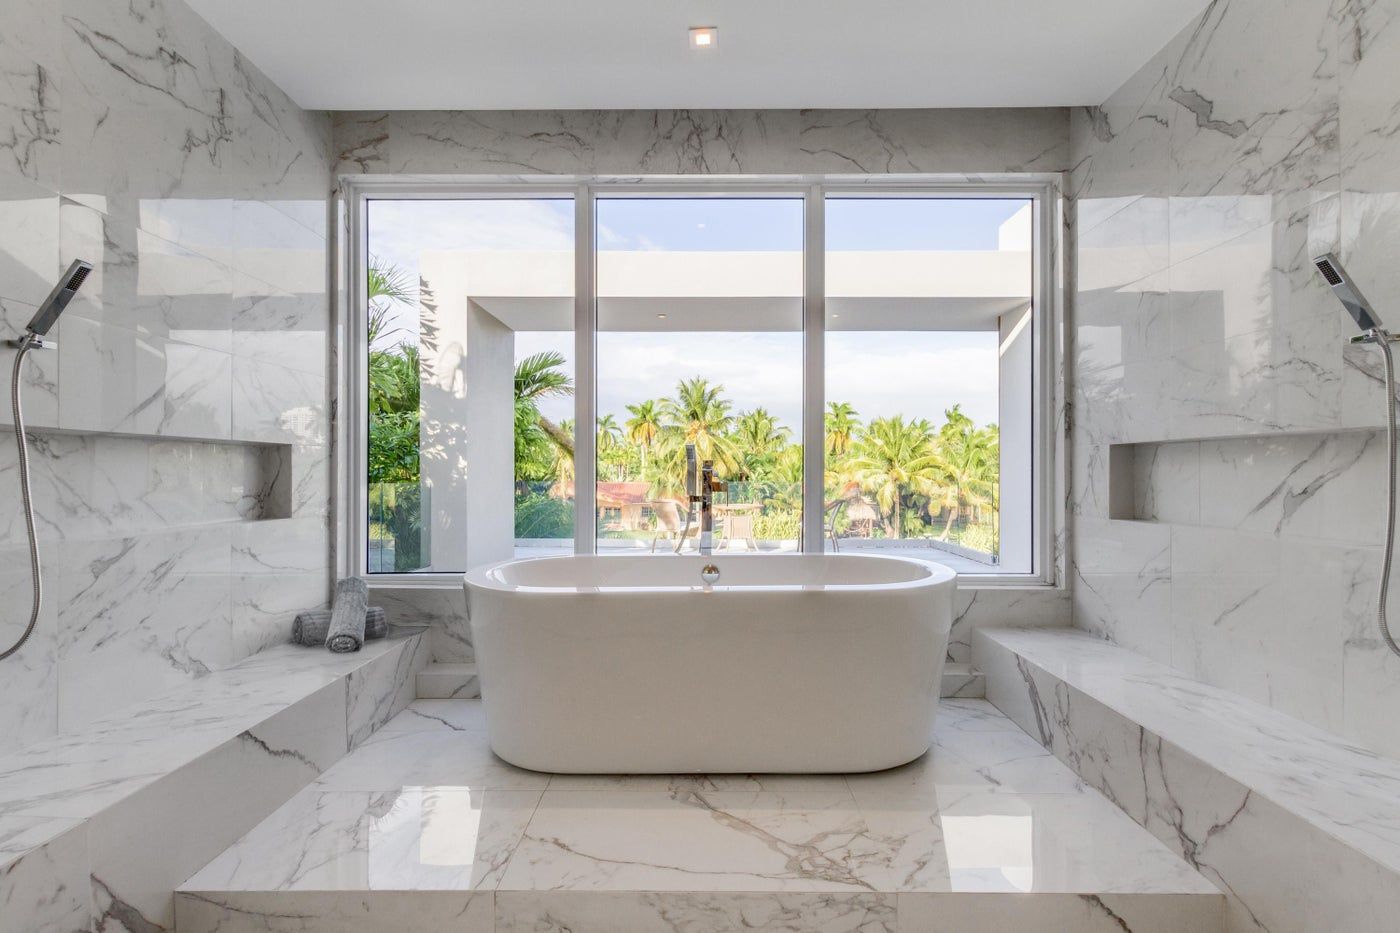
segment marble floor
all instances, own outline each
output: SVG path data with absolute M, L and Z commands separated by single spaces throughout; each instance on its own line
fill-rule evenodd
M 930 754 L 902 768 L 868 775 L 566 776 L 520 771 L 490 754 L 479 700 L 419 700 L 183 885 L 176 904 L 180 933 L 335 929 L 498 930 L 920 930 L 1164 930 L 1217 930 L 1223 901 L 1214 887 L 983 700 L 943 700 Z

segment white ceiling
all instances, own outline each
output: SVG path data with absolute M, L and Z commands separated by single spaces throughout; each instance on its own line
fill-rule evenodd
M 1103 101 L 1206 5 L 1206 0 L 592 0 L 189 0 L 190 4 L 305 109 L 408 109 L 844 108 L 1050 106 L 1097 104 Z M 700 25 L 719 27 L 718 49 L 702 53 L 688 48 L 687 28 Z

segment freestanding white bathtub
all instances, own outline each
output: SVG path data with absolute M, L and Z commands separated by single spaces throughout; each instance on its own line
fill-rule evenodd
M 563 557 L 504 562 L 466 573 L 465 589 L 492 749 L 509 763 L 533 770 L 572 773 L 742 773 L 859 772 L 890 768 L 920 757 L 929 747 L 951 619 L 955 574 L 942 565 L 910 559 L 859 555 L 722 555 L 710 557 Z M 721 575 L 713 587 L 702 584 L 701 569 L 715 564 Z

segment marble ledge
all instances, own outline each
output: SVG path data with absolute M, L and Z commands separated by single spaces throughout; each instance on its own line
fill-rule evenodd
M 411 700 L 415 672 L 427 661 L 425 638 L 417 633 L 370 643 L 350 656 L 288 645 L 271 648 L 242 663 L 163 696 L 135 704 L 85 729 L 42 742 L 0 760 L 0 930 L 129 929 L 172 930 L 175 887 L 337 762 Z
M 1072 629 L 1013 630 L 991 628 L 977 632 L 973 647 L 978 666 L 986 672 L 988 699 L 1080 776 L 1227 892 L 1233 928 L 1278 932 L 1322 929 L 1389 930 L 1400 906 L 1400 764 L 1232 692 L 1196 681 L 1141 655 Z
M 360 652 L 342 655 L 284 644 L 265 650 L 232 667 L 184 685 L 177 690 L 138 702 L 76 731 L 41 741 L 0 759 L 0 817 L 89 818 L 182 767 L 247 734 L 303 700 L 360 672 L 397 662 L 405 655 L 423 660 L 421 634 L 369 642 Z

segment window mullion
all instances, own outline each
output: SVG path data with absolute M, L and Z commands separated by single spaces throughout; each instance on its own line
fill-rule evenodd
M 804 219 L 804 311 L 803 478 L 801 547 L 804 552 L 820 553 L 824 550 L 825 392 L 825 195 L 822 186 L 814 185 L 806 191 Z
M 575 478 L 574 546 L 576 554 L 594 554 L 596 550 L 596 374 L 596 317 L 594 233 L 595 204 L 591 187 L 584 185 L 576 190 L 574 211 L 575 221 L 575 392 L 574 468 Z

